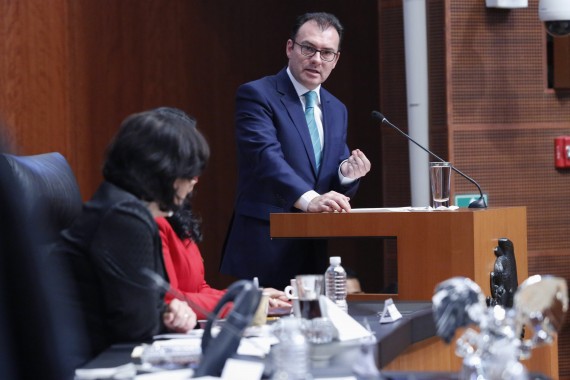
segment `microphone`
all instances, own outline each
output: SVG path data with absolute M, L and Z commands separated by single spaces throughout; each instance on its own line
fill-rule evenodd
M 447 162 L 434 153 L 417 142 L 413 139 L 407 134 L 400 129 L 389 121 L 383 114 L 377 111 L 372 111 L 371 117 L 379 121 L 383 124 L 387 124 L 427 153 L 434 157 L 438 160 L 442 162 Z M 477 199 L 471 202 L 468 207 L 471 208 L 486 208 L 487 206 L 481 188 L 477 182 L 467 175 L 462 172 L 450 163 L 451 169 L 453 170 L 472 183 L 476 186 L 478 190 L 480 195 L 479 199 Z
M 178 290 L 171 287 L 169 283 L 165 280 L 157 273 L 147 268 L 142 268 L 141 273 L 146 276 L 151 280 L 154 287 L 161 289 L 165 291 L 178 300 L 186 302 L 190 307 L 201 312 L 202 314 L 206 315 L 208 320 L 217 320 L 218 316 L 208 310 L 197 304 L 190 299 L 184 294 Z M 225 324 L 224 326 L 231 331 L 237 336 L 242 336 L 242 331 L 237 329 L 231 324 Z
M 253 318 L 261 299 L 261 290 L 248 280 L 239 280 L 231 285 L 216 306 L 213 312 L 209 312 L 193 302 L 181 292 L 171 287 L 169 283 L 155 272 L 147 268 L 142 268 L 141 273 L 149 278 L 155 287 L 161 288 L 180 300 L 186 301 L 190 306 L 199 310 L 208 316 L 201 343 L 202 355 L 199 366 L 194 372 L 194 377 L 213 376 L 220 376 L 223 367 L 228 357 L 236 353 L 242 339 L 244 331 Z M 212 333 L 212 328 L 219 313 L 228 302 L 234 302 L 233 307 L 219 333 L 214 337 Z M 253 346 L 263 352 L 263 348 L 254 341 L 248 340 Z

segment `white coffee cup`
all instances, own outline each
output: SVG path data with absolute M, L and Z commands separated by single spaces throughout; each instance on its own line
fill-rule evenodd
M 286 286 L 284 290 L 284 292 L 288 299 L 292 300 L 298 298 L 297 287 L 296 279 L 291 279 L 290 281 L 290 285 Z

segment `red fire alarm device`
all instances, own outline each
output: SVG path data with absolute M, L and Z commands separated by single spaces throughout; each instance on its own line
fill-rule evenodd
M 570 136 L 560 136 L 555 138 L 555 167 L 559 169 L 563 169 L 570 168 Z

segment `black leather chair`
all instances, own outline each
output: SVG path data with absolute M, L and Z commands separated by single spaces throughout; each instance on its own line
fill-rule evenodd
M 76 180 L 65 158 L 59 152 L 32 156 L 16 156 L 9 154 L 0 154 L 0 337 L 0 379 L 15 379 L 72 380 L 74 370 L 70 359 L 84 343 L 85 335 L 82 322 L 77 316 L 71 313 L 68 306 L 57 302 L 56 291 L 63 286 L 72 286 L 63 282 L 63 268 L 51 265 L 45 258 L 46 243 L 50 244 L 56 239 L 61 229 L 67 227 L 80 212 L 82 203 Z
M 82 200 L 76 178 L 67 161 L 60 153 L 54 152 L 28 156 L 18 156 L 10 154 L 0 154 L 0 163 L 3 173 L 10 173 L 5 182 L 13 185 L 19 198 L 18 205 L 26 221 L 32 219 L 39 230 L 36 235 L 39 245 L 45 249 L 57 239 L 60 231 L 69 226 L 74 219 L 79 215 L 82 205 Z

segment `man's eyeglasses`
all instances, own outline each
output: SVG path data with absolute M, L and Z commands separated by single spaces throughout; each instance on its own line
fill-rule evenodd
M 308 45 L 300 44 L 294 41 L 292 42 L 299 46 L 301 50 L 301 54 L 308 57 L 312 57 L 318 52 L 322 61 L 331 62 L 335 60 L 338 54 L 339 53 L 328 49 L 320 50 Z

